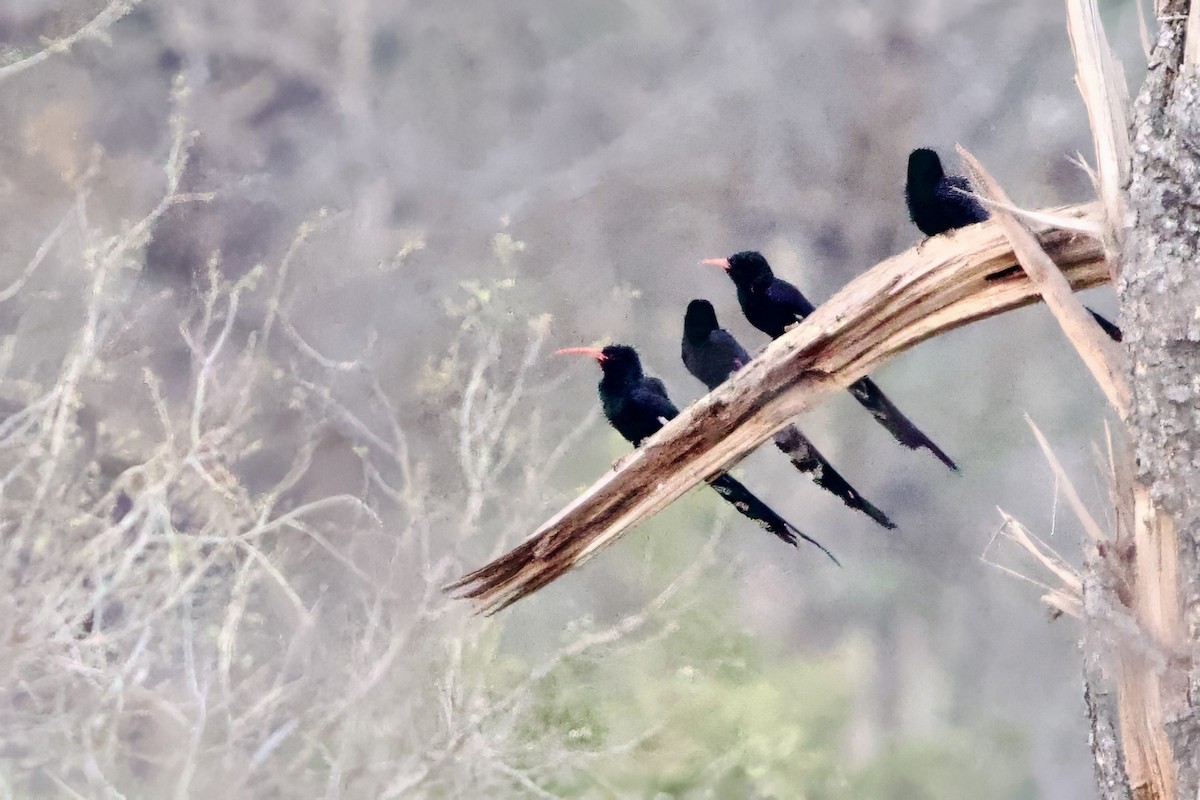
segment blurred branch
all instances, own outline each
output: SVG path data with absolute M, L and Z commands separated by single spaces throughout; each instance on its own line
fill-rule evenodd
M 855 280 L 711 394 L 689 407 L 642 447 L 616 471 L 607 474 L 511 552 L 446 587 L 478 602 L 490 614 L 546 585 L 661 510 L 696 485 L 733 466 L 795 416 L 921 341 L 981 319 L 1037 301 L 1041 295 L 1023 271 L 1012 269 L 1016 258 L 999 222 L 989 222 L 932 239 L 879 264 Z M 1063 271 L 1073 290 L 1101 285 L 1110 278 L 1102 245 L 1095 238 L 1054 228 L 1040 230 L 1040 244 Z M 1095 219 L 1101 211 L 1096 204 L 1054 210 L 1058 214 Z
M 19 277 L 11 284 L 0 291 L 0 304 L 8 301 L 22 290 L 25 284 L 43 262 L 45 258 L 66 229 L 69 222 L 76 218 L 76 209 L 72 207 L 43 241 Z
M 79 42 L 89 39 L 107 39 L 107 29 L 127 15 L 144 0 L 112 0 L 103 10 L 76 31 L 64 37 L 46 42 L 43 49 L 21 59 L 0 67 L 0 81 L 11 77 L 43 62 L 55 55 L 68 52 Z

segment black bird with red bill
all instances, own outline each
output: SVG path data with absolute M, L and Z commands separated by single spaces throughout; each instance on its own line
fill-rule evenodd
M 683 362 L 690 373 L 712 390 L 721 384 L 735 371 L 749 363 L 751 357 L 732 334 L 720 327 L 712 304 L 706 300 L 696 299 L 690 302 L 685 313 L 681 352 Z M 841 499 L 846 506 L 864 513 L 881 526 L 891 530 L 897 526 L 886 515 L 863 497 L 828 461 L 795 425 L 789 425 L 774 436 L 776 447 L 786 454 L 797 469 L 811 476 L 815 484 Z
M 645 375 L 637 351 L 627 345 L 610 345 L 603 348 L 576 347 L 558 350 L 555 354 L 574 354 L 592 357 L 599 363 L 602 373 L 598 389 L 605 416 L 614 429 L 636 447 L 680 413 L 669 398 L 662 380 Z M 728 474 L 723 473 L 709 480 L 710 485 L 741 514 L 789 544 L 796 546 L 799 538 L 813 544 L 840 566 L 835 556 L 819 542 L 800 531 Z
M 738 300 L 748 321 L 761 331 L 774 338 L 782 336 L 789 327 L 801 321 L 816 309 L 813 304 L 792 284 L 775 276 L 766 258 L 756 251 L 743 251 L 726 258 L 704 260 L 700 263 L 723 268 L 736 286 Z M 898 410 L 870 378 L 864 377 L 847 387 L 853 397 L 871 412 L 875 419 L 902 445 L 911 449 L 927 449 L 953 471 L 959 469 L 954 461 Z

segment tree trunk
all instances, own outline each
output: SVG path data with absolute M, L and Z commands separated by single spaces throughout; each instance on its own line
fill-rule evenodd
M 1126 573 L 1133 587 L 1132 607 L 1139 629 L 1134 633 L 1112 635 L 1113 609 L 1118 605 L 1102 577 L 1089 586 L 1089 652 L 1101 652 L 1108 641 L 1118 689 L 1119 723 L 1128 787 L 1119 784 L 1111 762 L 1117 750 L 1111 735 L 1113 719 L 1103 702 L 1105 691 L 1094 679 L 1097 670 L 1089 669 L 1088 703 L 1093 722 L 1093 740 L 1101 798 L 1173 798 L 1196 800 L 1200 791 L 1200 671 L 1192 659 L 1200 630 L 1200 524 L 1195 492 L 1200 483 L 1200 277 L 1197 272 L 1200 249 L 1200 74 L 1196 64 L 1200 49 L 1200 25 L 1191 17 L 1190 0 L 1158 2 L 1161 25 L 1146 80 L 1134 106 L 1132 165 L 1117 282 L 1134 398 L 1128 421 L 1136 455 L 1134 536 L 1116 547 L 1131 547 L 1126 555 L 1094 561 L 1099 571 L 1121 559 L 1132 562 Z

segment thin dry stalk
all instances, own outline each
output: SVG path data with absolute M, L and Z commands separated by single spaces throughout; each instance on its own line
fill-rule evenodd
M 1003 510 L 998 509 L 1004 520 L 1002 533 L 1021 547 L 1048 571 L 1055 576 L 1063 586 L 1055 591 L 1063 592 L 1078 604 L 1082 602 L 1083 585 L 1081 576 L 1056 551 L 1030 532 L 1027 527 Z
M 1093 543 L 1098 545 L 1111 540 L 1109 536 L 1105 535 L 1096 521 L 1080 498 L 1071 480 L 1044 435 L 1027 413 L 1025 418 L 1055 475 L 1059 485 L 1065 493 L 1069 504 Z

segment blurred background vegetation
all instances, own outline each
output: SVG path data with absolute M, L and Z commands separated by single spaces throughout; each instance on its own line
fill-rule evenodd
M 1014 312 L 924 344 L 876 376 L 894 400 L 963 467 L 955 477 L 926 455 L 901 450 L 845 396 L 800 421 L 844 476 L 901 525 L 886 533 L 814 487 L 770 452 L 747 459 L 737 474 L 847 565 L 837 571 L 809 550 L 790 552 L 698 491 L 569 577 L 492 620 L 476 619 L 436 587 L 520 540 L 627 449 L 597 416 L 594 366 L 550 359 L 552 348 L 606 341 L 633 343 L 682 406 L 702 393 L 677 356 L 683 308 L 701 295 L 752 351 L 766 342 L 741 319 L 728 279 L 696 260 L 755 248 L 818 302 L 879 260 L 921 240 L 903 207 L 904 158 L 913 147 L 967 145 L 1026 207 L 1087 200 L 1093 189 L 1071 158 L 1090 149 L 1060 5 L 1039 0 L 929 0 L 509 3 L 21 0 L 0 7 L 0 525 L 5 542 L 0 604 L 0 797 L 643 797 L 1075 800 L 1093 796 L 1075 623 L 1047 620 L 1036 588 L 987 563 L 1037 575 L 997 534 L 1002 506 L 1070 557 L 1079 536 L 1021 414 L 1031 414 L 1097 508 L 1105 504 L 1097 463 L 1101 399 L 1043 307 Z M 1144 65 L 1134 1 L 1107 3 L 1106 22 L 1134 86 Z M 1107 289 L 1087 301 L 1111 313 Z M 68 36 L 70 51 L 37 55 Z

